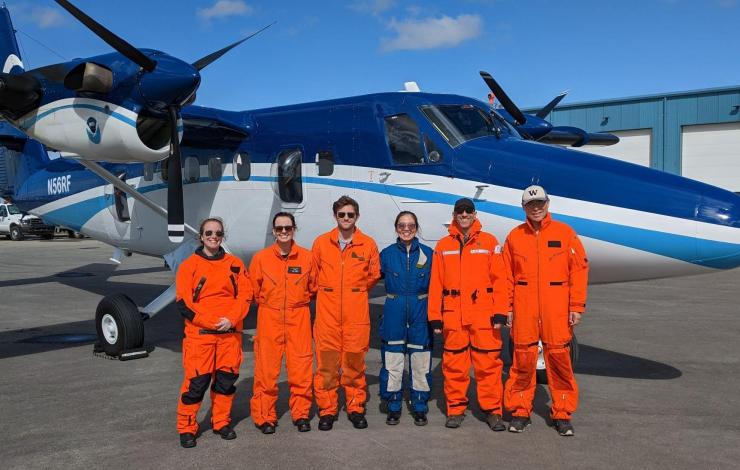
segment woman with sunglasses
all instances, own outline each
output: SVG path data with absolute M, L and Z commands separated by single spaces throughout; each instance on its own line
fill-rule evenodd
M 201 246 L 178 267 L 176 278 L 176 303 L 181 314 L 185 319 L 185 335 L 182 348 L 183 354 L 184 380 L 181 387 L 177 424 L 181 446 L 187 448 L 195 447 L 198 430 L 197 413 L 211 380 L 212 422 L 212 431 L 228 441 L 237 437 L 230 425 L 230 413 L 242 358 L 242 320 L 247 315 L 252 296 L 252 288 L 246 268 L 240 259 L 225 252 L 221 245 L 224 237 L 224 227 L 221 219 L 213 217 L 202 221 L 199 230 Z
M 250 265 L 250 273 L 256 300 L 259 306 L 254 351 L 255 362 L 253 396 L 250 403 L 252 420 L 264 434 L 273 434 L 277 425 L 276 405 L 278 393 L 278 381 L 283 355 L 286 359 L 286 366 L 291 395 L 289 403 L 292 420 L 299 432 L 311 431 L 309 414 L 313 398 L 312 389 L 313 360 L 311 326 L 309 306 L 310 298 L 316 290 L 317 269 L 311 252 L 295 243 L 294 234 L 297 228 L 292 213 L 280 212 L 273 217 L 272 232 L 276 243 L 255 254 Z
M 422 426 L 427 424 L 428 401 L 431 389 L 431 338 L 427 317 L 427 295 L 433 250 L 420 242 L 416 236 L 419 228 L 416 215 L 408 210 L 398 214 L 394 223 L 398 237 L 396 243 L 387 247 L 380 253 L 381 267 L 387 294 L 380 327 L 382 367 L 380 373 L 380 395 L 387 403 L 386 425 L 395 425 L 399 423 L 403 402 L 403 379 L 405 356 L 409 355 L 410 398 L 415 425 Z

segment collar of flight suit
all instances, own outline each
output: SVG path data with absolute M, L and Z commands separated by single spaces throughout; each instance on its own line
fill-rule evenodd
M 456 221 L 453 216 L 452 223 L 449 225 L 448 230 L 449 234 L 454 238 L 460 240 L 464 240 L 464 236 Z M 482 225 L 478 219 L 476 218 L 468 231 L 468 237 L 467 242 L 469 242 L 473 239 L 480 233 L 482 229 Z
M 414 237 L 411 242 L 410 248 L 409 252 L 413 252 L 418 250 L 419 248 L 419 242 L 417 237 Z M 406 252 L 406 247 L 405 242 L 401 241 L 400 237 L 397 237 L 397 243 L 396 243 L 398 247 L 401 251 Z
M 545 217 L 541 222 L 540 231 L 541 231 L 547 228 L 550 224 L 552 220 L 551 215 L 548 210 L 548 212 Z M 538 231 L 534 228 L 534 227 L 531 222 L 527 217 L 526 220 L 526 224 L 530 230 L 534 233 Z
M 287 257 L 289 259 L 295 258 L 297 255 L 297 244 L 293 239 L 291 242 L 291 247 Z M 277 242 L 274 242 L 272 248 L 273 252 L 275 256 L 281 259 L 284 257 Z
M 212 257 L 207 255 L 204 251 L 204 247 L 200 246 L 195 250 L 195 254 L 209 261 L 214 261 L 223 259 L 225 256 L 225 250 L 220 246 L 218 252 Z
M 356 225 L 351 241 L 348 245 L 361 245 L 365 243 L 367 236 L 362 233 L 360 229 Z M 330 239 L 332 243 L 339 249 L 339 231 L 337 227 L 336 227 L 330 231 Z

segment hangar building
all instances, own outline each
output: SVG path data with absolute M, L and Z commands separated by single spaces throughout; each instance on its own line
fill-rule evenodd
M 591 132 L 610 132 L 621 138 L 619 143 L 609 147 L 584 146 L 583 150 L 624 160 L 681 175 L 740 193 L 740 86 L 718 88 L 559 105 L 548 118 L 555 125 L 576 126 Z M 533 109 L 525 112 L 537 112 Z

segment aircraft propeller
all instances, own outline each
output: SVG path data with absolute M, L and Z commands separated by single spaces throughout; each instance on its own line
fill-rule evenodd
M 488 72 L 480 71 L 481 76 L 495 96 L 500 102 L 504 108 L 512 117 L 518 126 L 526 123 L 527 119 L 521 111 L 508 96 L 503 89 Z
M 168 169 L 168 235 L 171 242 L 178 243 L 184 239 L 184 229 L 183 189 L 178 123 L 181 108 L 193 102 L 201 80 L 199 72 L 235 47 L 270 27 L 273 23 L 246 37 L 199 59 L 191 64 L 165 54 L 157 54 L 155 60 L 94 20 L 67 0 L 54 0 L 63 8 L 104 41 L 121 54 L 142 68 L 146 72 L 139 77 L 139 89 L 148 109 L 158 116 L 166 112 L 170 134 L 170 151 Z

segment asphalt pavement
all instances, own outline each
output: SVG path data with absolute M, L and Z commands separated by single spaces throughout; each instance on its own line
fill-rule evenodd
M 175 425 L 178 390 L 182 379 L 181 358 L 182 321 L 172 305 L 146 323 L 146 344 L 153 349 L 149 358 L 125 362 L 102 359 L 93 355 L 94 311 L 103 295 L 123 291 L 143 307 L 175 279 L 159 259 L 133 255 L 118 266 L 108 261 L 113 249 L 90 239 L 0 241 L 0 421 L 4 435 L 0 444 L 0 467 L 5 469 L 68 468 L 223 468 L 315 469 L 420 468 L 739 468 L 740 460 L 740 308 L 737 303 L 740 269 L 690 277 L 590 287 L 587 313 L 577 331 L 581 355 L 576 371 L 581 393 L 580 407 L 573 420 L 577 436 L 563 439 L 546 422 L 549 398 L 545 387 L 538 386 L 532 425 L 524 434 L 490 432 L 475 404 L 475 391 L 471 390 L 471 408 L 461 429 L 444 429 L 439 346 L 434 350 L 434 388 L 427 427 L 417 427 L 407 412 L 398 426 L 387 426 L 378 396 L 379 344 L 377 328 L 382 287 L 376 288 L 371 309 L 373 332 L 367 367 L 370 400 L 367 405 L 369 429 L 355 431 L 343 412 L 331 433 L 317 431 L 318 418 L 312 419 L 313 431 L 299 434 L 290 421 L 286 375 L 281 373 L 278 411 L 280 418 L 277 434 L 264 436 L 254 427 L 249 411 L 253 365 L 251 335 L 245 335 L 244 356 L 233 412 L 237 440 L 224 441 L 211 432 L 209 421 L 210 400 L 206 398 L 200 415 L 202 434 L 195 449 L 180 449 Z M 252 310 L 245 328 L 254 329 L 256 315 Z

